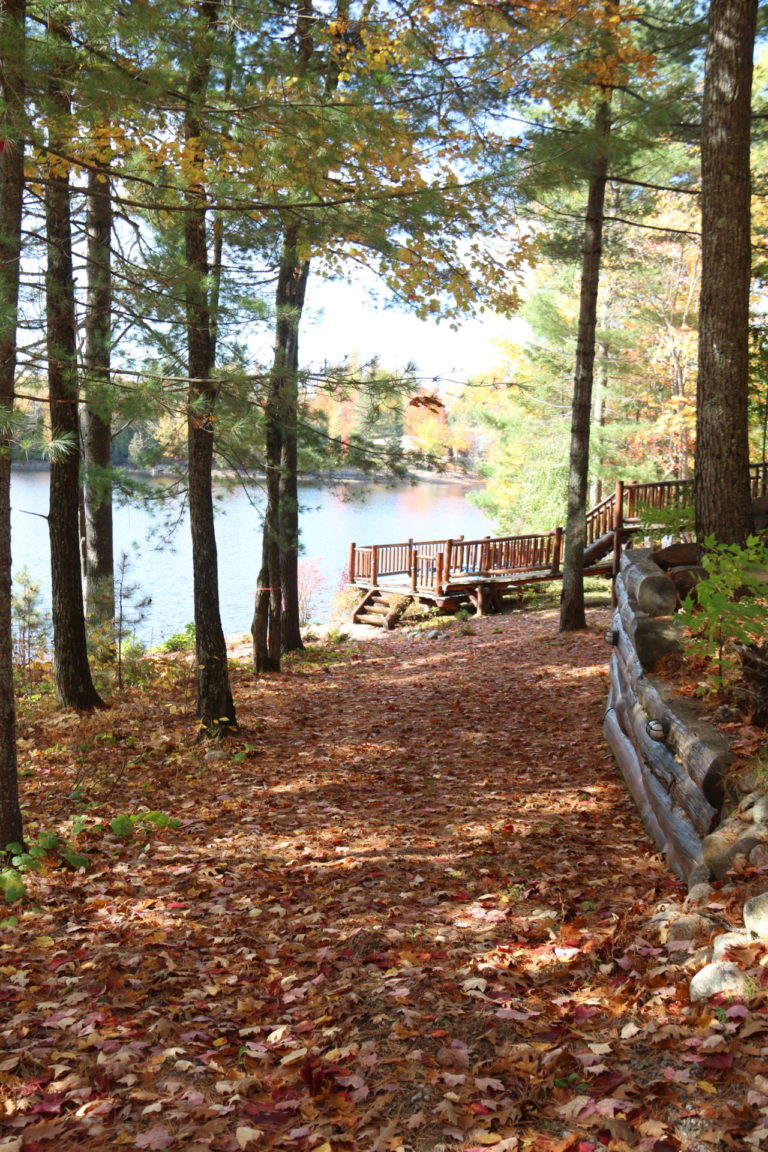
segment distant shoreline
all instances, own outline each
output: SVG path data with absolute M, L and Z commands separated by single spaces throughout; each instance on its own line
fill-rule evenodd
M 299 473 L 299 481 L 330 485 L 340 483 L 369 484 L 415 484 L 421 481 L 459 485 L 469 488 L 483 485 L 483 479 L 477 473 L 446 471 L 442 472 L 423 469 L 412 470 L 402 477 L 395 477 L 387 473 L 367 474 L 357 469 L 344 469 L 330 473 L 310 471 Z M 162 467 L 151 469 L 127 468 L 117 465 L 120 470 L 133 476 L 151 478 L 173 478 L 173 472 Z M 50 463 L 45 461 L 12 461 L 12 469 L 21 472 L 50 472 Z M 215 469 L 212 473 L 212 479 L 236 480 L 239 476 L 231 470 Z M 248 477 L 251 481 L 259 483 L 264 481 L 265 477 L 262 473 L 253 473 Z

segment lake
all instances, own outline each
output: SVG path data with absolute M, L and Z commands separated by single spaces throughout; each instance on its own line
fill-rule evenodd
M 439 479 L 392 486 L 346 482 L 331 487 L 309 482 L 300 485 L 302 544 L 302 565 L 307 583 L 320 583 L 313 597 L 312 619 L 324 620 L 334 595 L 346 576 L 350 542 L 365 544 L 465 535 L 469 539 L 495 533 L 492 521 L 466 498 L 476 486 Z M 125 552 L 129 558 L 128 582 L 137 585 L 142 596 L 151 596 L 152 603 L 136 632 L 150 646 L 179 631 L 193 619 L 191 545 L 185 512 L 171 500 L 164 500 L 160 509 L 134 506 L 115 508 L 115 556 Z M 261 492 L 247 494 L 242 488 L 218 490 L 220 512 L 217 522 L 221 616 L 226 636 L 249 632 L 261 551 Z M 13 573 L 25 565 L 39 585 L 47 606 L 50 602 L 50 567 L 47 522 L 39 517 L 48 514 L 48 472 L 13 470 L 11 490 Z M 170 546 L 158 548 L 152 537 L 160 528 L 164 518 L 173 517 L 181 515 Z

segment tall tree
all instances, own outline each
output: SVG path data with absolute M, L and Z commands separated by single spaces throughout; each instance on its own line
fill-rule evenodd
M 186 208 L 183 225 L 186 265 L 185 298 L 188 388 L 188 462 L 190 523 L 192 543 L 197 679 L 197 712 L 202 731 L 208 735 L 224 735 L 237 729 L 234 703 L 229 681 L 226 645 L 221 622 L 212 484 L 215 412 L 218 389 L 214 379 L 216 356 L 216 317 L 211 298 L 212 289 L 207 226 L 207 194 L 203 183 L 201 141 L 202 126 L 201 111 L 207 96 L 216 37 L 221 35 L 222 0 L 201 0 L 197 4 L 183 125 L 189 172 L 195 173 L 186 186 Z
M 589 450 L 597 322 L 597 308 L 605 208 L 605 197 L 608 174 L 610 126 L 610 103 L 607 97 L 599 102 L 595 115 L 593 169 L 590 175 L 585 222 L 571 424 L 570 459 L 560 615 L 560 631 L 586 628 L 583 578 L 589 467 Z
M 283 594 L 283 618 L 281 632 L 282 651 L 294 651 L 303 647 L 300 629 L 299 585 L 298 581 L 299 535 L 298 451 L 299 445 L 299 335 L 310 265 L 309 259 L 302 257 L 295 235 L 289 227 L 285 230 L 280 272 L 284 287 L 277 300 L 278 313 L 282 312 L 282 320 L 278 319 L 275 366 L 282 374 L 285 399 L 280 484 L 280 534 L 283 546 L 281 583 Z M 281 362 L 278 366 L 278 352 Z
M 4 112 L 4 123 L 0 133 L 0 584 L 0 852 L 7 844 L 22 841 L 23 825 L 18 792 L 16 730 L 11 622 L 11 526 L 10 522 L 11 420 L 14 405 L 24 177 L 25 59 L 25 0 L 0 0 L 0 91 Z
M 302 647 L 299 625 L 298 585 L 298 460 L 297 445 L 299 345 L 299 329 L 309 271 L 309 261 L 301 258 L 297 246 L 298 224 L 285 226 L 281 249 L 276 294 L 275 352 L 265 405 L 265 445 L 266 501 L 262 538 L 262 560 L 251 631 L 254 643 L 254 664 L 256 671 L 280 671 L 280 653 Z
M 280 671 L 280 653 L 303 648 L 300 627 L 298 575 L 299 531 L 298 478 L 299 336 L 309 270 L 309 258 L 299 253 L 303 230 L 299 218 L 288 215 L 281 221 L 281 238 L 275 299 L 275 350 L 265 403 L 265 447 L 266 501 L 262 537 L 262 559 L 251 629 L 254 643 L 254 666 L 257 671 Z M 296 72 L 304 78 L 315 55 L 314 25 L 317 19 L 312 0 L 299 0 L 295 13 Z M 326 92 L 336 87 L 339 69 L 332 66 L 333 52 L 324 62 Z M 341 0 L 336 16 L 339 21 L 348 20 L 348 0 Z
M 87 615 L 96 624 L 103 624 L 114 618 L 114 566 L 111 452 L 112 440 L 111 410 L 112 271 L 111 265 L 112 215 L 111 183 L 109 176 L 94 167 L 88 172 L 87 218 L 87 259 L 88 289 L 85 319 L 85 402 L 83 416 L 83 431 L 85 486 L 85 594 Z
M 70 165 L 59 156 L 66 146 L 66 134 L 70 118 L 69 89 L 72 73 L 71 46 L 67 27 L 51 19 L 48 28 L 54 54 L 48 83 L 51 117 L 45 191 L 47 264 L 46 273 L 46 317 L 49 396 L 51 407 L 51 436 L 56 448 L 51 462 L 50 503 L 48 519 L 51 555 L 52 610 L 56 693 L 61 705 L 86 711 L 103 705 L 94 685 L 88 661 L 81 576 L 79 520 L 80 504 L 80 458 L 78 405 L 77 334 L 72 249 Z
M 697 407 L 697 437 L 695 482 L 696 531 L 700 542 L 712 535 L 724 543 L 743 543 L 751 528 L 748 476 L 749 451 L 748 436 L 749 303 L 751 260 L 751 177 L 750 164 L 751 94 L 758 0 L 710 0 L 701 145 L 702 159 L 702 269 Z

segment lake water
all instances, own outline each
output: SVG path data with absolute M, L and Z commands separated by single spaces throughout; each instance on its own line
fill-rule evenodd
M 369 544 L 460 536 L 475 538 L 495 532 L 491 520 L 466 499 L 472 487 L 444 480 L 419 481 L 416 485 L 363 485 L 351 482 L 332 487 L 309 483 L 301 484 L 302 566 L 310 570 L 310 580 L 322 582 L 313 598 L 313 618 L 322 621 L 347 569 L 350 542 Z M 147 644 L 154 644 L 181 630 L 193 619 L 191 548 L 188 523 L 183 512 L 170 545 L 159 550 L 151 535 L 169 515 L 173 518 L 179 507 L 166 499 L 159 509 L 130 506 L 115 509 L 115 556 L 127 552 L 130 563 L 127 579 L 153 600 L 144 621 L 135 630 Z M 221 512 L 217 522 L 221 614 L 225 635 L 236 635 L 249 631 L 261 552 L 261 492 L 247 494 L 240 488 L 219 492 Z M 12 538 L 14 574 L 25 564 L 49 605 L 50 596 L 50 566 L 47 524 L 48 484 L 47 471 L 13 471 L 12 482 Z

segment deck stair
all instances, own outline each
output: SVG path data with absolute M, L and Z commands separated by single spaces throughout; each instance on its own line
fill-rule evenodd
M 411 601 L 411 597 L 404 597 L 401 593 L 388 592 L 380 588 L 370 589 L 353 612 L 352 622 L 392 630 L 399 621 L 405 609 Z
M 562 526 L 549 532 L 468 540 L 461 536 L 445 539 L 364 545 L 350 544 L 349 585 L 358 589 L 363 597 L 352 615 L 353 622 L 393 629 L 409 603 L 415 600 L 451 612 L 470 604 L 480 615 L 501 610 L 504 594 L 519 590 L 523 585 L 560 579 L 564 537 Z M 692 498 L 693 483 L 690 479 L 627 484 L 617 480 L 614 490 L 587 512 L 584 535 L 584 574 L 616 575 L 622 548 L 643 522 L 653 522 L 653 510 L 680 510 L 681 516 Z M 750 465 L 750 483 L 752 498 L 768 496 L 768 462 Z

